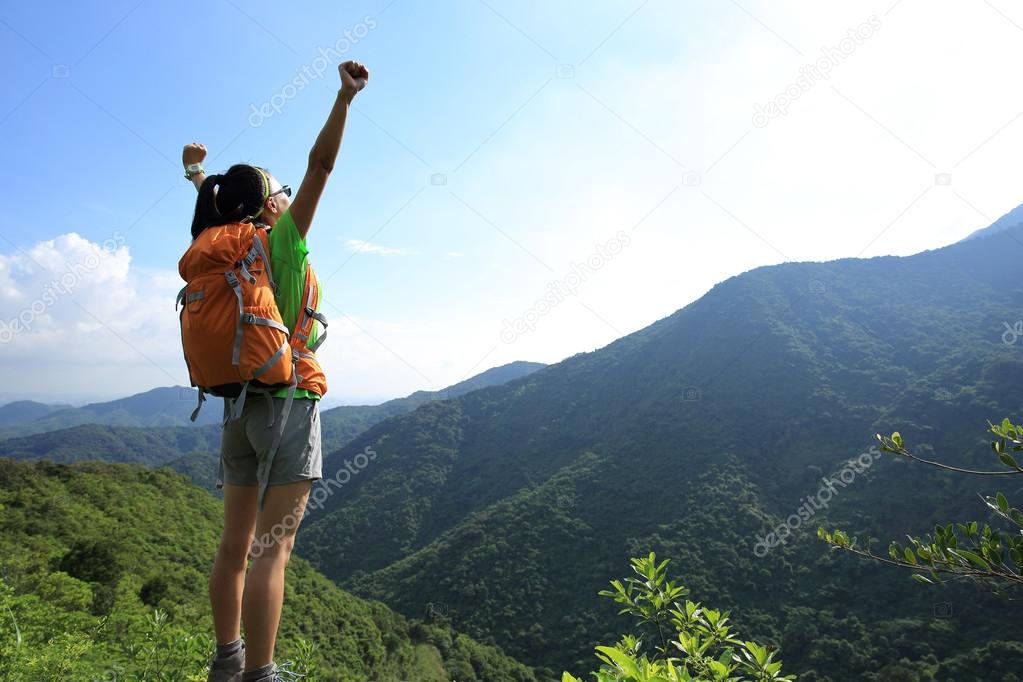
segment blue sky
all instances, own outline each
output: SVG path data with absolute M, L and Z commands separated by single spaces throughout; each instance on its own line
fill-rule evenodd
M 0 241 L 0 360 L 7 383 L 1 398 L 83 401 L 188 381 L 176 338 L 177 259 L 186 247 L 195 190 L 180 176 L 180 147 L 195 139 L 209 145 L 214 171 L 241 160 L 268 166 L 283 183 L 299 184 L 308 151 L 332 103 L 338 58 L 365 62 L 373 77 L 353 106 L 340 159 L 309 238 L 311 260 L 326 285 L 331 336 L 323 350 L 332 402 L 369 402 L 448 385 L 493 366 L 520 359 L 551 362 L 605 345 L 680 309 L 725 278 L 764 264 L 857 256 L 906 255 L 953 242 L 1023 202 L 1016 152 L 1023 137 L 1023 95 L 1013 80 L 1023 49 L 1023 11 L 1004 0 L 972 4 L 907 0 L 848 4 L 755 0 L 630 1 L 529 3 L 488 0 L 269 3 L 233 0 L 170 2 L 7 3 L 0 8 L 0 57 L 6 66 L 0 113 L 6 201 Z M 517 318 L 531 321 L 525 333 L 501 333 Z M 56 295 L 50 284 L 67 272 L 76 273 Z M 252 114 L 273 103 L 270 117 Z M 303 72 L 303 87 L 288 87 Z

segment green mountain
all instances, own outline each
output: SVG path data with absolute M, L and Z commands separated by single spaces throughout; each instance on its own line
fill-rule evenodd
M 409 412 L 424 404 L 438 400 L 450 399 L 484 387 L 502 384 L 528 375 L 546 366 L 542 363 L 517 361 L 489 369 L 470 378 L 437 391 L 417 391 L 405 397 L 394 399 L 373 406 L 342 406 L 325 410 L 321 414 L 321 427 L 325 453 L 340 448 L 360 433 L 387 418 Z
M 65 409 L 71 406 L 60 404 L 49 404 L 26 400 L 9 402 L 0 407 L 0 426 L 21 423 L 38 419 L 57 411 Z
M 173 472 L 149 470 L 137 465 L 24 463 L 0 458 L 0 679 L 16 682 L 131 679 L 147 668 L 151 679 L 206 680 L 203 666 L 212 646 L 206 579 L 218 541 L 223 510 L 220 503 Z M 295 659 L 318 670 L 317 680 L 376 681 L 535 680 L 533 673 L 492 647 L 484 646 L 453 630 L 440 619 L 435 624 L 408 620 L 380 604 L 345 593 L 296 556 L 288 567 L 285 605 L 279 637 L 278 660 Z M 155 608 L 168 615 L 165 621 L 155 617 Z M 167 677 L 174 668 L 182 670 L 180 677 Z
M 198 485 L 212 490 L 216 477 L 216 455 L 219 451 L 220 436 L 221 400 L 213 400 L 201 410 L 204 426 L 157 426 L 155 422 L 188 422 L 189 414 L 194 407 L 194 389 L 174 387 L 157 389 L 116 401 L 55 412 L 44 419 L 15 425 L 0 431 L 10 436 L 0 442 L 0 456 L 18 459 L 45 459 L 57 462 L 92 460 L 115 462 L 136 462 L 152 466 L 168 466 L 189 476 Z M 321 427 L 325 453 L 339 449 L 364 430 L 389 417 L 409 412 L 428 402 L 460 396 L 478 388 L 502 383 L 525 376 L 543 367 L 541 363 L 518 361 L 487 370 L 466 380 L 437 391 L 418 391 L 405 397 L 370 406 L 342 406 L 325 410 L 321 413 Z M 123 421 L 145 422 L 147 418 L 155 419 L 154 424 L 113 425 L 108 420 L 116 417 Z M 65 428 L 54 428 L 58 423 L 78 421 L 89 422 Z M 19 414 L 30 414 L 31 410 L 19 408 Z M 187 394 L 187 402 L 179 398 Z M 2 418 L 6 408 L 0 408 Z
M 1014 209 L 1000 218 L 990 226 L 977 230 L 966 237 L 962 241 L 973 239 L 984 236 L 990 236 L 1023 225 L 1023 205 Z
M 731 608 L 742 631 L 779 647 L 787 670 L 806 680 L 928 680 L 964 660 L 986 660 L 1023 625 L 1023 614 L 984 594 L 947 589 L 927 591 L 898 571 L 829 553 L 813 534 L 818 525 L 835 525 L 884 542 L 905 532 L 925 532 L 938 521 L 982 516 L 977 496 L 987 481 L 965 480 L 869 453 L 874 433 L 900 430 L 907 441 L 957 462 L 987 461 L 986 422 L 1017 412 L 1023 380 L 1023 339 L 1010 335 L 1023 309 L 1023 279 L 1017 276 L 1023 228 L 1017 227 L 917 255 L 765 266 L 728 279 L 685 308 L 597 351 L 576 355 L 518 380 L 429 404 L 371 427 L 328 459 L 316 509 L 300 533 L 299 551 L 326 575 L 359 594 L 378 598 L 406 614 L 422 613 L 427 604 L 441 604 L 459 628 L 551 673 L 588 670 L 593 645 L 617 640 L 618 620 L 593 596 L 626 567 L 628 557 L 651 551 L 673 559 L 697 599 Z M 766 536 L 785 523 L 793 537 L 769 548 Z M 847 462 L 863 455 L 858 472 Z
M 218 452 L 221 433 L 220 426 L 208 426 L 199 428 L 179 427 L 117 427 L 98 424 L 86 424 L 60 430 L 0 440 L 0 456 L 20 460 L 45 460 L 64 463 L 89 460 L 98 460 L 110 462 L 134 462 L 154 467 L 163 465 L 182 457 L 184 453 L 200 452 L 205 453 Z
M 207 406 L 200 412 L 198 421 L 194 424 L 190 421 L 190 415 L 196 404 L 196 389 L 180 386 L 154 388 L 145 392 L 111 401 L 93 403 L 80 407 L 66 407 L 32 416 L 34 412 L 16 408 L 19 403 L 13 403 L 0 407 L 0 438 L 9 438 L 55 431 L 85 424 L 101 424 L 113 426 L 153 427 L 168 426 L 200 426 L 218 423 L 220 412 Z

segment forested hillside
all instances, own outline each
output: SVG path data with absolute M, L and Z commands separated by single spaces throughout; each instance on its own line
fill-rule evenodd
M 23 463 L 0 458 L 0 679 L 12 682 L 41 682 L 130 679 L 190 681 L 206 679 L 205 666 L 213 647 L 206 578 L 220 536 L 221 503 L 172 472 L 147 470 L 138 465 Z M 322 681 L 415 680 L 446 682 L 453 680 L 535 680 L 533 673 L 491 647 L 482 646 L 444 624 L 408 620 L 379 603 L 359 599 L 337 588 L 301 559 L 293 558 L 287 572 L 287 595 L 279 638 L 278 661 L 292 660 Z
M 708 601 L 732 608 L 743 628 L 781 648 L 786 667 L 809 680 L 917 680 L 940 661 L 983 658 L 987 647 L 1011 647 L 1023 619 L 1017 610 L 983 594 L 921 588 L 903 575 L 832 554 L 814 537 L 817 525 L 835 523 L 866 538 L 927 530 L 939 521 L 976 517 L 978 481 L 951 478 L 870 451 L 875 433 L 896 430 L 942 457 L 970 463 L 991 453 L 983 436 L 986 423 L 1018 412 L 1023 384 L 1023 344 L 1004 337 L 1023 311 L 1023 278 L 1016 277 L 1023 238 L 1019 226 L 918 255 L 765 266 L 729 279 L 684 309 L 592 353 L 579 354 L 519 380 L 427 406 L 376 425 L 329 458 L 325 474 L 344 478 L 300 532 L 299 551 L 330 577 L 361 594 L 376 597 L 407 613 L 419 613 L 427 603 L 442 603 L 457 626 L 551 672 L 583 668 L 594 643 L 613 637 L 612 612 L 592 598 L 631 556 L 651 550 L 677 561 L 686 584 Z M 795 527 L 787 542 L 757 549 L 767 534 L 788 522 Z M 826 505 L 801 518 L 797 513 L 811 495 L 824 500 L 825 477 L 831 482 Z M 378 455 L 355 475 L 342 473 L 367 446 Z M 854 457 L 867 464 L 847 472 Z

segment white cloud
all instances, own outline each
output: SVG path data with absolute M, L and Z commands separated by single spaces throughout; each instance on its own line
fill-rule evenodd
M 409 252 L 403 249 L 385 246 L 358 239 L 349 239 L 345 241 L 345 247 L 352 251 L 359 253 L 374 253 L 384 255 L 407 255 Z
M 31 398 L 49 401 L 110 399 L 162 385 L 188 385 L 188 375 L 181 353 L 178 319 L 173 300 L 182 283 L 176 271 L 147 269 L 133 265 L 127 240 L 119 232 L 102 244 L 70 232 L 0 257 L 0 367 L 8 386 L 19 390 L 4 393 L 4 400 Z M 331 401 L 349 403 L 380 401 L 422 388 L 435 390 L 447 385 L 441 366 L 453 356 L 448 352 L 422 354 L 423 347 L 440 348 L 449 342 L 452 329 L 444 324 L 426 325 L 351 316 L 328 304 L 324 311 L 330 320 L 329 338 L 318 353 L 328 376 Z M 462 358 L 450 372 L 469 369 Z
M 132 268 L 127 238 L 119 232 L 97 244 L 72 231 L 0 257 L 0 342 L 3 352 L 0 364 L 9 385 L 21 386 L 27 395 L 53 395 L 55 387 L 69 394 L 115 395 L 173 383 L 189 383 L 180 351 L 177 317 L 174 312 L 174 299 L 178 286 L 176 272 L 139 272 Z

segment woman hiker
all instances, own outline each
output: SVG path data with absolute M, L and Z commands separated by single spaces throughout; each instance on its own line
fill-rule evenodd
M 276 392 L 266 401 L 255 395 L 243 404 L 238 418 L 225 421 L 221 445 L 221 461 L 224 496 L 224 529 L 208 583 L 217 646 L 207 679 L 212 682 L 274 682 L 282 679 L 273 659 L 284 594 L 284 574 L 313 481 L 321 478 L 320 424 L 317 402 L 326 386 L 319 371 L 320 383 L 298 383 L 275 454 L 271 450 L 272 466 L 265 460 L 274 432 L 265 425 L 282 417 L 288 388 Z M 197 142 L 185 146 L 182 156 L 188 177 L 199 191 L 192 227 L 193 241 L 207 228 L 246 221 L 268 228 L 270 269 L 277 286 L 275 298 L 282 320 L 292 335 L 302 308 L 307 266 L 306 235 L 339 152 L 349 106 L 370 77 L 367 69 L 359 62 L 347 61 L 339 66 L 341 86 L 325 124 L 309 154 L 308 167 L 292 202 L 290 186 L 282 185 L 267 170 L 242 163 L 231 167 L 225 174 L 207 176 L 201 165 L 207 149 Z M 315 323 L 306 343 L 312 348 L 316 340 Z M 245 642 L 241 638 L 241 624 L 245 626 Z M 253 562 L 246 574 L 250 554 Z

